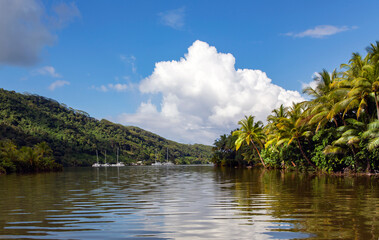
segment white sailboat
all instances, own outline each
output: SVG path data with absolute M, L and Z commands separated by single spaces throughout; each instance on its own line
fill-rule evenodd
M 172 163 L 172 162 L 168 160 L 168 147 L 167 149 L 166 158 L 166 162 L 165 162 L 162 164 L 167 166 L 170 165 L 174 165 L 174 163 Z
M 119 148 L 117 148 L 117 163 L 115 164 L 111 164 L 111 166 L 116 167 L 121 167 L 125 166 L 124 163 L 118 161 L 119 153 Z
M 161 162 L 157 162 L 157 152 L 155 149 L 155 162 L 150 165 L 157 166 L 159 166 L 163 164 Z
M 101 164 L 99 164 L 98 153 L 98 152 L 96 149 L 97 162 L 92 165 L 92 167 L 101 167 Z
M 106 163 L 106 151 L 105 149 L 104 155 L 105 157 L 104 164 L 100 164 L 102 165 L 100 166 L 107 167 L 111 165 L 108 163 Z

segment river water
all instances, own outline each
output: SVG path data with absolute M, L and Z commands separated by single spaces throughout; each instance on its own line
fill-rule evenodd
M 293 172 L 267 171 L 252 169 L 220 169 L 208 166 L 136 166 L 135 167 L 81 168 L 70 168 L 58 173 L 50 173 L 0 176 L 0 239 L 363 239 L 379 240 L 379 179 L 371 176 L 355 177 L 315 176 Z

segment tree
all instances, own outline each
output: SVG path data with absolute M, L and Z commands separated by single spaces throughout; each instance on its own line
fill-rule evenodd
M 367 148 L 369 151 L 373 151 L 375 148 L 379 147 L 379 120 L 375 120 L 377 121 L 373 121 L 367 125 L 367 129 L 364 133 L 363 131 L 362 138 L 365 139 L 369 139 L 369 144 L 368 142 Z
M 307 109 L 304 113 L 304 115 L 307 115 L 309 120 L 307 124 L 317 124 L 316 132 L 328 122 L 332 120 L 338 127 L 338 122 L 335 114 L 331 115 L 330 114 L 335 104 L 335 103 L 339 101 L 339 96 L 338 91 L 333 91 L 333 83 L 335 83 L 339 75 L 335 69 L 331 74 L 324 68 L 313 80 L 318 84 L 313 88 L 309 86 L 303 89 L 303 93 L 307 94 L 313 98 L 312 100 L 301 103 L 306 105 Z
M 243 143 L 245 143 L 248 145 L 252 144 L 258 155 L 263 166 L 266 167 L 266 166 L 256 145 L 257 144 L 262 148 L 263 148 L 263 144 L 265 137 L 265 135 L 263 129 L 263 123 L 260 121 L 254 122 L 254 117 L 250 115 L 249 117 L 245 116 L 245 119 L 239 121 L 238 124 L 242 126 L 237 130 L 233 132 L 233 136 L 238 136 L 237 140 L 235 141 L 236 149 L 237 150 L 240 148 Z
M 285 117 L 280 118 L 278 125 L 277 123 L 278 128 L 279 140 L 277 143 L 279 146 L 285 143 L 289 145 L 294 141 L 296 141 L 297 145 L 303 156 L 309 164 L 316 168 L 316 167 L 309 159 L 306 155 L 304 151 L 300 142 L 300 139 L 308 137 L 313 133 L 309 129 L 309 125 L 305 123 L 307 119 L 302 118 L 303 109 L 302 104 L 298 103 L 298 104 L 293 103 L 293 106 L 289 109 L 287 118 Z
M 354 53 L 348 64 L 342 64 L 341 67 L 347 69 L 343 73 L 343 78 L 335 84 L 337 88 L 348 90 L 345 95 L 334 107 L 334 114 L 342 111 L 344 116 L 348 111 L 353 110 L 356 112 L 356 117 L 359 118 L 364 113 L 370 114 L 370 104 L 374 103 L 378 121 L 379 119 L 379 106 L 378 102 L 379 86 L 379 65 L 377 60 L 378 56 L 377 50 L 372 50 L 373 54 L 369 54 L 363 59 L 358 53 Z
M 286 118 L 288 114 L 288 107 L 284 107 L 283 103 L 279 108 L 273 110 L 271 116 L 270 114 L 267 118 L 268 123 L 265 127 L 265 133 L 267 137 L 266 140 L 265 148 L 271 148 L 271 150 L 277 151 L 276 146 L 276 145 L 279 140 L 279 136 L 278 131 L 279 131 L 278 127 L 278 123 L 279 123 L 281 118 Z

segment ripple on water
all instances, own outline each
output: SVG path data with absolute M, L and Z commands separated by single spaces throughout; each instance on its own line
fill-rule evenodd
M 260 172 L 255 170 L 218 170 L 211 167 L 183 167 L 175 166 L 168 168 L 138 167 L 128 167 L 117 169 L 77 169 L 63 173 L 12 178 L 2 178 L 6 183 L 0 186 L 0 191 L 5 193 L 0 206 L 0 238 L 19 239 L 156 239 L 326 239 L 341 237 L 345 238 L 374 239 L 379 233 L 378 215 L 379 197 L 378 182 L 365 181 L 370 187 L 356 189 L 359 184 L 353 184 L 356 179 L 350 179 L 332 178 L 317 177 L 309 178 L 305 176 L 293 174 L 284 175 L 275 171 Z M 6 185 L 8 189 L 16 189 L 37 176 L 47 178 L 39 183 L 44 185 L 27 185 L 31 188 L 23 189 L 22 198 L 19 192 L 5 191 L 1 187 Z

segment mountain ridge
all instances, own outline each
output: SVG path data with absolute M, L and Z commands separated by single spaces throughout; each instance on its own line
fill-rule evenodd
M 199 144 L 183 144 L 172 141 L 153 133 L 134 126 L 124 126 L 104 119 L 97 120 L 84 111 L 71 108 L 55 100 L 34 94 L 27 93 L 23 94 L 0 88 L 0 139 L 10 139 L 20 146 L 30 146 L 45 141 L 52 149 L 57 162 L 61 163 L 65 166 L 88 166 L 96 160 L 96 151 L 100 152 L 100 158 L 107 154 L 107 162 L 115 161 L 117 147 L 120 151 L 120 160 L 129 163 L 142 161 L 148 164 L 156 159 L 161 162 L 166 159 L 168 151 L 169 160 L 178 163 L 205 163 L 212 157 L 211 146 Z

